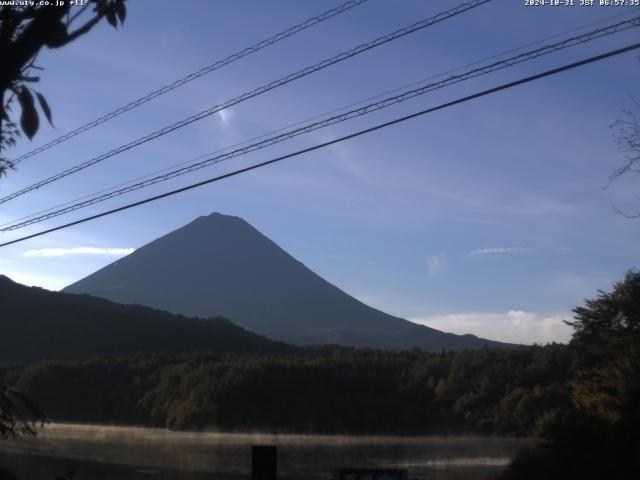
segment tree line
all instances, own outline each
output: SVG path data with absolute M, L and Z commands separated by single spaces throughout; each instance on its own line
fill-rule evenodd
M 179 429 L 213 429 L 241 431 L 408 434 L 471 432 L 529 435 L 544 415 L 570 406 L 569 381 L 572 375 L 572 348 L 559 344 L 505 350 L 488 348 L 461 352 L 428 353 L 418 350 L 400 352 L 332 347 L 311 349 L 301 353 L 278 355 L 222 355 L 201 353 L 172 356 L 138 356 L 77 362 L 44 362 L 27 366 L 5 366 L 0 369 L 0 380 L 36 400 L 51 420 L 62 421 L 131 424 Z

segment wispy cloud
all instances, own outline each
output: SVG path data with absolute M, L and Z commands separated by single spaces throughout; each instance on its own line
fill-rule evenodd
M 430 256 L 427 260 L 427 271 L 430 276 L 434 276 L 440 273 L 445 269 L 447 262 L 447 253 L 439 253 Z
M 217 115 L 225 126 L 229 126 L 232 116 L 233 118 L 233 114 L 232 112 L 228 107 L 224 109 L 217 112 Z
M 518 253 L 524 253 L 530 250 L 521 246 L 515 247 L 503 247 L 483 248 L 477 249 L 469 252 L 464 255 L 470 257 L 489 255 L 509 254 Z
M 538 343 L 543 344 L 551 342 L 567 342 L 570 338 L 573 329 L 563 322 L 572 319 L 571 313 L 543 315 L 533 312 L 518 310 L 511 310 L 505 313 L 468 313 L 441 315 L 409 319 L 413 322 L 421 324 L 444 331 L 459 334 L 466 334 L 470 333 L 485 338 L 507 342 L 527 344 Z
M 24 257 L 58 257 L 74 255 L 91 255 L 114 256 L 121 256 L 130 254 L 136 250 L 132 248 L 109 248 L 87 247 L 75 247 L 71 248 L 48 248 L 28 250 L 22 253 Z

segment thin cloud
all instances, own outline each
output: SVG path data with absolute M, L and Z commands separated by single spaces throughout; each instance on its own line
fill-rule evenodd
M 470 333 L 485 338 L 512 343 L 530 344 L 534 343 L 545 344 L 551 342 L 568 342 L 571 336 L 572 328 L 563 322 L 572 319 L 572 313 L 542 315 L 535 312 L 530 312 L 519 310 L 511 310 L 505 313 L 466 313 L 442 315 L 409 319 L 413 322 L 424 325 L 444 331 L 459 334 L 466 334 Z
M 134 252 L 135 248 L 109 248 L 87 247 L 74 247 L 72 248 L 48 248 L 27 250 L 22 255 L 26 257 L 60 257 L 74 255 L 90 255 L 113 256 L 121 256 L 130 254 Z
M 447 253 L 439 253 L 431 256 L 427 259 L 427 271 L 430 276 L 434 276 L 440 273 L 445 269 L 447 262 Z
M 474 250 L 469 252 L 464 255 L 470 257 L 505 254 L 522 253 L 529 251 L 526 247 L 518 246 L 516 247 L 505 247 L 483 248 Z
M 233 114 L 232 112 L 229 108 L 225 108 L 225 109 L 218 111 L 217 114 L 220 119 L 225 126 L 229 126 L 232 116 L 233 118 Z

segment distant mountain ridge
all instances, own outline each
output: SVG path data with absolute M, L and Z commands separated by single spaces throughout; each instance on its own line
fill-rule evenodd
M 135 305 L 123 305 L 99 298 L 50 291 L 35 287 L 27 287 L 14 282 L 5 276 L 0 275 L 0 362 L 34 362 L 42 360 L 82 360 L 99 357 L 114 357 L 141 354 L 171 354 L 196 352 L 227 353 L 263 353 L 276 354 L 297 351 L 296 347 L 270 340 L 243 329 L 222 318 L 199 319 L 186 317 Z
M 222 316 L 256 333 L 294 344 L 337 344 L 349 346 L 400 349 L 419 347 L 429 351 L 456 350 L 486 346 L 505 347 L 510 345 L 479 338 L 472 335 L 458 335 L 446 333 L 387 314 L 362 303 L 323 279 L 287 253 L 241 218 L 214 213 L 208 216 L 198 218 L 189 224 L 151 242 L 125 257 L 65 288 L 65 292 L 90 294 L 124 304 L 139 304 L 184 315 L 201 317 Z

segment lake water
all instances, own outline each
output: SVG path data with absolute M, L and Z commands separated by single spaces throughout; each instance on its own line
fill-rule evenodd
M 405 468 L 409 470 L 409 477 L 427 480 L 475 480 L 492 479 L 507 466 L 515 452 L 527 444 L 527 439 L 466 436 L 386 437 L 210 433 L 192 433 L 140 428 L 58 424 L 47 425 L 38 438 L 0 441 L 0 468 L 14 472 L 20 480 L 52 480 L 66 475 L 69 469 L 75 473 L 74 480 L 166 480 L 243 479 L 250 478 L 251 460 L 251 445 L 277 445 L 279 479 L 326 479 L 333 470 L 340 467 Z

